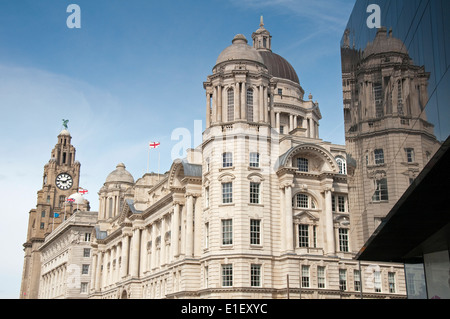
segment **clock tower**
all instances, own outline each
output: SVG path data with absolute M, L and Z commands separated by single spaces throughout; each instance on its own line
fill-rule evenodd
M 27 239 L 24 245 L 25 256 L 21 287 L 20 298 L 29 299 L 37 299 L 41 268 L 39 247 L 48 235 L 77 210 L 89 210 L 89 203 L 78 194 L 80 173 L 80 163 L 75 160 L 76 149 L 71 143 L 71 136 L 67 128 L 67 121 L 64 121 L 64 128 L 59 134 L 57 143 L 51 153 L 51 157 L 49 161 L 44 167 L 42 187 L 37 193 L 37 206 L 29 212 L 29 218 L 27 235 Z M 75 205 L 68 201 L 67 198 L 73 198 L 79 201 Z

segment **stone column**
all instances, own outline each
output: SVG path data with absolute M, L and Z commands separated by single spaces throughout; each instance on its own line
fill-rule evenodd
M 97 268 L 98 252 L 94 252 L 93 250 L 92 258 L 91 279 L 91 285 L 90 290 L 95 290 L 96 284 L 97 272 Z M 45 277 L 44 278 L 45 280 Z
M 98 291 L 100 290 L 101 286 L 101 269 L 103 262 L 103 252 L 99 250 L 98 249 L 97 256 L 97 266 L 95 280 L 95 290 Z
M 166 221 L 165 216 L 162 216 L 161 221 L 161 229 L 160 234 L 161 238 L 160 251 L 160 265 L 162 266 L 166 264 L 166 248 L 165 235 L 166 229 L 165 231 L 166 225 Z
M 207 104 L 206 109 L 206 128 L 209 128 L 211 123 L 211 100 L 210 95 L 208 92 L 206 95 Z
M 113 265 L 116 253 L 116 249 L 115 247 L 111 247 L 110 254 L 110 271 L 108 281 L 108 285 L 112 285 L 114 282 L 114 270 Z
M 244 82 L 242 82 L 241 95 L 241 119 L 245 119 L 244 120 L 248 119 L 247 115 L 247 111 L 246 94 L 246 83 Z
M 189 194 L 190 195 L 186 195 L 187 200 L 186 201 L 186 208 L 187 212 L 186 217 L 186 257 L 190 258 L 193 257 L 193 208 L 194 210 L 193 203 L 193 195 Z
M 259 120 L 260 122 L 264 122 L 264 97 L 263 99 L 264 93 L 264 89 L 262 85 L 260 85 L 259 88 L 259 97 L 258 102 L 259 116 Z
M 268 121 L 268 88 L 266 87 L 264 87 L 263 100 L 264 101 L 263 106 L 263 112 L 264 118 L 263 116 L 264 122 L 265 123 L 269 122 Z
M 148 239 L 147 238 L 148 231 L 146 227 L 145 226 L 141 233 L 140 255 L 140 263 L 139 272 L 140 276 L 143 276 L 146 269 L 147 257 L 146 259 L 147 252 L 146 247 Z
M 116 272 L 115 277 L 116 277 L 115 281 L 118 282 L 122 281 L 121 280 L 121 264 L 123 263 L 122 258 L 122 245 L 121 243 L 117 245 L 116 260 Z
M 331 188 L 327 188 L 326 190 L 325 188 L 325 221 L 326 231 L 327 253 L 330 254 L 334 254 L 335 252 L 335 247 L 334 226 L 332 208 L 332 192 Z
M 270 92 L 270 119 L 269 117 L 268 122 L 272 125 L 272 127 L 275 122 L 275 118 L 274 103 L 274 96 L 273 92 Z
M 151 269 L 155 269 L 156 267 L 156 237 L 157 228 L 156 221 L 154 221 L 152 225 L 152 237 L 151 256 Z
M 234 119 L 236 120 L 240 119 L 240 85 L 239 83 L 235 83 L 234 92 Z
M 212 115 L 212 119 L 211 121 L 212 123 L 216 123 L 217 121 L 217 91 L 215 87 L 213 89 L 212 98 L 211 96 L 212 102 L 212 110 L 211 108 Z
M 104 253 L 103 271 L 102 280 L 102 286 L 104 289 L 108 285 L 107 281 L 108 277 L 108 264 L 110 260 L 110 257 L 109 250 L 106 250 Z
M 292 186 L 292 184 L 285 185 L 285 217 L 286 215 L 285 224 L 285 229 L 286 251 L 288 252 L 292 252 L 294 248 L 293 241 L 294 240 L 293 235 L 293 220 L 292 197 Z
M 294 124 L 293 129 L 296 129 L 298 126 L 298 116 L 294 115 Z
M 129 239 L 128 235 L 124 235 L 122 239 L 122 256 L 121 265 L 121 277 L 123 278 L 128 276 L 128 259 L 129 243 Z
M 293 116 L 291 113 L 289 116 L 289 132 L 293 130 L 294 124 Z
M 136 227 L 133 231 L 132 242 L 131 255 L 130 272 L 132 277 L 137 277 L 139 273 L 139 260 L 140 240 L 140 229 Z
M 220 85 L 216 88 L 218 88 L 217 95 L 217 109 L 218 107 L 217 114 L 217 120 L 218 122 L 222 122 L 222 95 L 223 89 L 222 85 Z
M 200 256 L 202 252 L 201 248 L 202 246 L 202 229 L 203 225 L 202 220 L 202 206 L 203 208 L 201 197 L 199 196 L 195 198 L 194 211 L 194 256 Z
M 175 259 L 179 254 L 179 218 L 180 204 L 176 202 L 174 204 L 174 210 L 172 215 L 171 232 L 171 238 L 172 258 Z
M 276 115 L 276 125 L 275 125 L 278 132 L 280 133 L 280 112 L 277 112 Z

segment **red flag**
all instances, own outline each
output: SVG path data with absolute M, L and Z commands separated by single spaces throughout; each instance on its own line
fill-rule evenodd
M 79 188 L 78 193 L 83 195 L 88 193 L 88 190 L 81 188 Z
M 69 198 L 65 200 L 68 202 L 73 202 L 76 200 L 73 198 Z
M 155 148 L 159 147 L 160 143 L 158 142 L 150 142 L 149 145 L 150 148 Z

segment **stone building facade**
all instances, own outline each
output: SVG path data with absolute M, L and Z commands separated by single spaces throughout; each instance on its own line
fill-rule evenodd
M 440 146 L 434 134 L 434 125 L 427 120 L 425 108 L 428 102 L 428 82 L 431 74 L 422 66 L 416 65 L 409 55 L 404 42 L 392 36 L 392 31 L 382 27 L 377 30 L 375 37 L 362 50 L 357 50 L 351 46 L 351 35 L 349 31 L 345 33 L 342 48 L 342 65 L 346 146 L 350 160 L 348 164 L 349 198 L 352 227 L 352 242 L 354 250 L 359 250 L 382 222 L 397 201 L 422 170 Z
M 83 211 L 79 211 L 63 222 L 57 229 L 47 236 L 39 249 L 41 256 L 41 265 L 39 291 L 38 299 L 88 299 L 92 268 L 91 265 L 92 260 L 91 251 L 91 235 L 97 220 L 97 212 Z
M 272 52 L 271 36 L 261 20 L 260 28 L 252 34 L 253 46 L 249 45 L 244 35 L 237 35 L 219 56 L 211 74 L 203 84 L 206 94 L 206 127 L 201 145 L 189 151 L 185 159 L 175 161 L 165 175 L 146 174 L 136 181 L 121 163 L 107 178 L 99 194 L 100 201 L 98 219 L 92 238 L 92 274 L 89 298 L 288 298 L 405 298 L 405 290 L 403 266 L 388 263 L 378 264 L 353 260 L 347 174 L 347 156 L 345 146 L 332 144 L 319 139 L 319 121 L 322 117 L 318 103 L 313 101 L 311 93 L 307 98 L 294 68 L 282 57 Z

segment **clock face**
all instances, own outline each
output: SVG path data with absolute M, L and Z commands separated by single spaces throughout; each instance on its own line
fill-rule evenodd
M 73 184 L 73 180 L 71 176 L 69 174 L 65 173 L 60 173 L 56 178 L 56 186 L 62 190 L 66 190 L 71 188 Z

